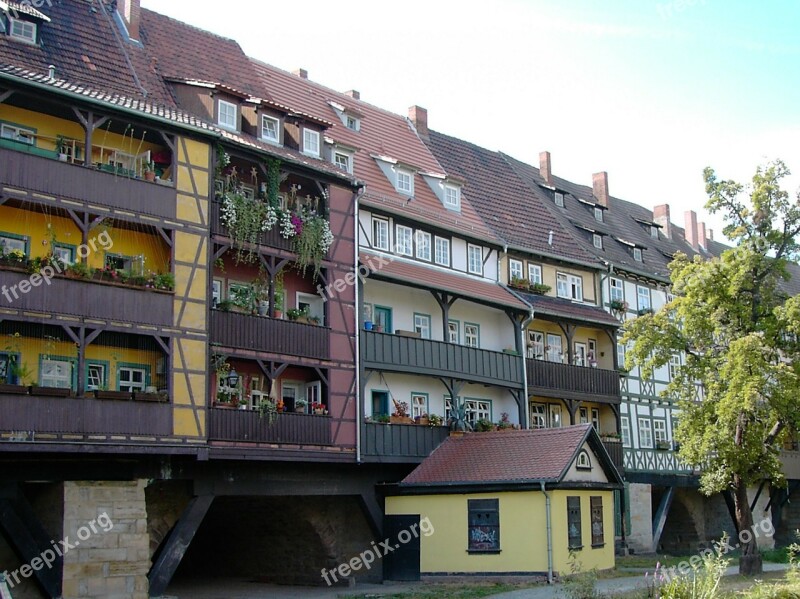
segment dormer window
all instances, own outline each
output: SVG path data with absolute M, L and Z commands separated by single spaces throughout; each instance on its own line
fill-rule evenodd
M 266 115 L 262 115 L 262 119 L 261 136 L 262 140 L 272 143 L 279 144 L 280 142 L 280 120 L 274 117 Z
M 633 254 L 634 260 L 638 262 L 642 262 L 643 260 L 642 249 L 637 247 L 636 247 L 634 248 L 633 249 Z
M 651 238 L 658 239 L 658 227 L 654 226 L 651 226 L 650 229 Z
M 349 129 L 355 131 L 359 131 L 360 125 L 359 119 L 353 116 L 349 115 L 345 115 L 345 126 Z
M 414 192 L 413 187 L 413 174 L 409 171 L 397 169 L 396 188 L 398 192 L 408 195 L 413 195 Z
M 460 210 L 460 188 L 450 185 L 446 185 L 444 188 L 444 203 L 446 207 L 455 210 Z
M 320 136 L 319 132 L 312 129 L 303 128 L 303 152 L 308 155 L 312 156 L 319 157 L 320 153 Z
M 239 128 L 237 126 L 238 122 L 238 116 L 237 105 L 220 99 L 218 102 L 218 124 L 223 128 L 235 131 Z
M 594 233 L 593 236 L 593 246 L 598 249 L 603 249 L 603 244 L 602 237 L 600 234 Z
M 352 157 L 349 153 L 339 150 L 335 150 L 333 156 L 333 161 L 336 166 L 341 169 L 347 172 L 352 174 L 353 170 L 353 161 Z
M 594 216 L 596 221 L 599 222 L 603 222 L 603 211 L 601 208 L 595 207 L 594 210 Z
M 564 197 L 563 193 L 559 192 L 555 192 L 554 199 L 556 206 L 563 208 L 565 204 L 564 203 Z
M 37 44 L 37 24 L 29 21 L 25 21 L 17 18 L 9 17 L 9 33 L 11 37 L 28 43 Z

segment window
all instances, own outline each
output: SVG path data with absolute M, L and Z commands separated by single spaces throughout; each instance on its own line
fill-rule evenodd
M 582 286 L 582 277 L 575 275 L 561 273 L 557 273 L 557 291 L 558 297 L 579 301 L 583 301 Z
M 415 236 L 416 238 L 416 255 L 417 259 L 424 260 L 430 262 L 431 260 L 431 234 L 423 231 L 417 231 Z
M 586 354 L 587 353 L 586 344 L 581 342 L 574 342 L 573 347 L 573 365 L 582 367 L 587 365 Z
M 413 195 L 413 176 L 411 172 L 402 170 L 397 170 L 397 185 L 396 187 L 398 192 L 408 195 Z
M 528 358 L 543 360 L 545 355 L 544 333 L 542 332 L 528 330 L 527 355 Z
M 26 129 L 21 127 L 5 124 L 0 124 L 0 137 L 24 143 L 31 145 L 35 145 L 35 139 L 36 133 L 34 130 Z
M 468 246 L 468 271 L 473 274 L 483 275 L 483 247 L 470 244 Z
M 322 396 L 321 381 L 314 381 L 304 385 L 307 404 L 309 407 L 314 403 L 322 403 Z
M 104 364 L 96 363 L 87 363 L 87 369 L 86 386 L 87 390 L 99 390 L 107 388 L 106 367 Z
M 528 264 L 528 279 L 531 284 L 542 284 L 542 267 L 537 264 Z
M 445 238 L 435 237 L 435 263 L 444 266 L 450 266 L 450 240 Z
M 120 271 L 129 271 L 133 274 L 144 274 L 144 260 L 143 256 L 129 256 L 105 253 L 105 266 Z
M 599 424 L 600 420 L 599 413 L 599 408 L 591 408 L 591 418 L 592 426 L 594 427 L 595 431 L 599 433 Z
M 309 155 L 318 157 L 320 154 L 320 136 L 319 132 L 311 129 L 303 128 L 303 153 Z
M 17 384 L 17 372 L 16 365 L 18 362 L 19 358 L 17 354 L 4 353 L 0 353 L 0 383 Z
M 374 418 L 381 415 L 389 415 L 389 396 L 387 391 L 377 391 L 373 390 L 371 393 L 372 407 L 372 414 Z
M 465 406 L 466 420 L 473 425 L 480 419 L 491 420 L 491 405 L 489 401 L 475 400 L 465 400 Z
M 547 338 L 546 352 L 547 360 L 553 362 L 562 362 L 562 338 L 560 335 L 548 333 Z
M 54 257 L 58 258 L 62 263 L 68 265 L 74 263 L 74 259 L 75 247 L 61 244 L 53 244 L 52 249 Z
M 542 429 L 547 427 L 547 421 L 546 406 L 543 404 L 531 404 L 531 413 L 530 424 L 532 429 Z
M 651 238 L 658 239 L 659 235 L 658 234 L 658 227 L 655 226 L 651 226 L 650 229 Z
M 214 279 L 212 283 L 212 307 L 215 307 L 223 300 L 222 295 L 222 281 L 218 279 Z
M 653 419 L 653 436 L 656 443 L 664 443 L 668 441 L 666 426 L 666 420 Z
M 431 327 L 431 319 L 430 315 L 415 313 L 414 316 L 414 330 L 424 339 L 430 339 Z
M 444 203 L 447 208 L 458 210 L 460 209 L 460 189 L 457 187 L 449 185 L 444 186 Z
M 345 119 L 345 126 L 349 129 L 356 131 L 360 130 L 360 125 L 359 120 L 355 117 L 347 115 Z
M 9 17 L 10 29 L 10 35 L 15 38 L 32 43 L 37 43 L 37 25 L 34 23 Z
M 591 520 L 591 531 L 592 537 L 591 542 L 593 547 L 599 547 L 604 545 L 604 526 L 602 498 L 601 496 L 590 496 Z
M 411 418 L 421 417 L 427 414 L 428 397 L 427 394 L 419 393 L 411 393 Z
M 27 244 L 27 238 L 23 237 L 12 236 L 9 234 L 0 234 L 0 253 L 4 254 L 8 254 L 15 251 L 21 252 L 27 256 L 28 251 Z
M 594 210 L 594 217 L 597 222 L 603 222 L 603 211 L 601 208 L 595 207 Z
M 588 415 L 588 409 L 584 407 L 579 408 L 579 424 L 588 424 L 589 420 Z
M 554 201 L 557 206 L 563 208 L 565 204 L 564 203 L 564 197 L 563 193 L 559 192 L 555 192 L 554 197 Z
M 460 333 L 459 321 L 448 321 L 448 342 L 455 344 L 460 344 L 460 338 L 459 331 Z
M 620 430 L 620 434 L 623 447 L 631 447 L 630 424 L 629 420 L 627 416 L 623 416 L 620 420 L 621 427 Z
M 641 286 L 637 286 L 637 307 L 639 311 L 651 309 L 651 300 L 650 289 L 646 287 Z
M 652 429 L 651 422 L 648 418 L 638 418 L 639 438 L 639 443 L 641 448 L 645 448 L 652 449 L 653 445 Z
M 468 551 L 478 553 L 500 551 L 499 503 L 499 499 L 469 499 L 468 504 Z
M 598 249 L 602 249 L 603 247 L 603 242 L 602 237 L 600 234 L 594 233 L 592 237 L 593 239 L 593 246 Z
M 615 278 L 610 278 L 610 300 L 624 302 L 624 285 L 622 280 Z
M 389 250 L 389 225 L 388 220 L 380 218 L 372 218 L 372 244 L 374 248 L 387 251 Z
M 480 327 L 476 324 L 465 323 L 464 328 L 465 345 L 471 347 L 479 348 Z
M 266 115 L 262 115 L 262 127 L 261 136 L 263 140 L 275 143 L 279 143 L 280 139 L 280 123 L 279 119 Z
M 577 550 L 582 548 L 581 519 L 581 514 L 580 497 L 576 496 L 567 496 L 568 538 L 568 545 L 569 549 Z
M 518 279 L 523 279 L 523 264 L 521 261 L 514 259 L 509 259 L 509 276 L 511 281 Z
M 227 129 L 236 130 L 238 129 L 237 124 L 237 107 L 235 104 L 222 100 L 218 100 L 218 124 L 222 127 Z
M 40 366 L 40 385 L 44 387 L 67 388 L 72 388 L 72 362 L 68 360 L 42 359 Z
M 550 428 L 560 428 L 562 425 L 562 417 L 561 406 L 556 404 L 549 404 L 550 420 Z
M 672 354 L 670 357 L 669 366 L 669 370 L 670 380 L 674 380 L 677 378 L 679 370 L 681 366 L 681 358 L 680 354 Z
M 120 366 L 118 369 L 118 390 L 131 392 L 137 390 L 143 391 L 147 384 L 147 371 L 144 367 Z
M 617 363 L 619 368 L 624 368 L 625 364 L 626 354 L 626 348 L 625 344 L 618 342 L 617 345 Z
M 634 260 L 638 262 L 643 262 L 642 249 L 637 247 L 633 249 L 633 252 Z
M 584 449 L 578 455 L 576 462 L 576 468 L 582 470 L 591 470 L 592 467 L 590 458 L 588 454 Z
M 395 253 L 406 256 L 413 256 L 413 232 L 412 228 L 401 225 L 396 225 L 395 236 Z
M 337 151 L 338 152 L 334 152 L 334 162 L 337 167 L 349 173 L 352 173 L 352 160 L 350 155 L 346 153 Z

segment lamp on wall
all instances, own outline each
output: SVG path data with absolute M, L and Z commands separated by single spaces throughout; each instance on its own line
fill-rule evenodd
M 238 386 L 239 376 L 235 369 L 236 368 L 232 368 L 227 378 L 227 380 L 229 387 L 234 388 Z

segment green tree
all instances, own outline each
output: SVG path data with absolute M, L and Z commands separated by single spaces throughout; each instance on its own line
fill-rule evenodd
M 626 360 L 626 367 L 640 366 L 643 376 L 668 363 L 672 355 L 683 354 L 684 364 L 668 386 L 665 394 L 677 401 L 682 414 L 674 437 L 680 444 L 680 459 L 701 466 L 701 490 L 708 495 L 729 490 L 733 497 L 738 531 L 753 530 L 753 519 L 746 488 L 767 479 L 774 485 L 785 484 L 777 451 L 784 435 L 797 430 L 800 413 L 800 363 L 797 339 L 800 334 L 800 299 L 787 295 L 789 275 L 799 254 L 796 237 L 800 230 L 800 201 L 781 189 L 780 181 L 790 173 L 781 161 L 758 168 L 750 186 L 719 180 L 711 168 L 704 169 L 709 212 L 720 213 L 726 223 L 723 232 L 735 245 L 712 260 L 678 254 L 670 266 L 673 300 L 656 314 L 643 316 L 626 326 L 623 342 L 634 344 Z M 741 544 L 740 573 L 750 575 L 762 572 L 762 563 L 755 539 L 742 533 L 739 540 Z

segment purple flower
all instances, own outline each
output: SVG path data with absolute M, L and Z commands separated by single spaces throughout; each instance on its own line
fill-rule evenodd
M 291 215 L 291 221 L 294 226 L 296 234 L 298 236 L 302 234 L 303 222 L 301 218 L 296 215 Z

